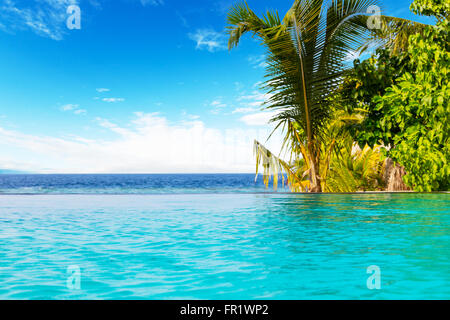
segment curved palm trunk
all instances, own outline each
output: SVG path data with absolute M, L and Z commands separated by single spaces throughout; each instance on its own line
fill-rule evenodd
M 310 185 L 311 189 L 308 191 L 313 192 L 322 192 L 322 191 L 319 172 L 320 172 L 319 162 L 320 156 L 319 151 L 313 150 L 316 148 L 312 147 L 312 143 L 310 142 L 309 144 L 308 151 L 310 154 Z
M 305 79 L 305 72 L 304 68 L 302 50 L 297 23 L 295 17 L 293 17 L 293 22 L 295 27 L 296 39 L 299 46 L 298 52 L 300 63 L 300 69 L 302 78 L 303 96 L 304 100 L 305 116 L 306 127 L 308 143 L 308 149 L 310 164 L 309 162 L 310 170 L 310 185 L 311 189 L 310 192 L 322 192 L 319 174 L 319 151 L 315 150 L 312 132 L 311 127 L 311 122 L 309 105 L 307 95 L 307 91 Z

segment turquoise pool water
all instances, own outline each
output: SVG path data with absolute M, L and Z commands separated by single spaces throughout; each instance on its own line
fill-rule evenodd
M 0 195 L 0 299 L 417 299 L 450 299 L 450 194 L 290 195 L 286 194 L 177 194 L 164 195 Z M 381 271 L 381 289 L 369 290 L 367 286 L 367 267 L 377 265 Z M 68 273 L 69 266 L 71 271 L 79 269 L 81 273 Z

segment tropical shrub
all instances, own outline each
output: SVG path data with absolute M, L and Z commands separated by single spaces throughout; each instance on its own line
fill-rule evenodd
M 379 122 L 383 115 L 382 111 L 376 109 L 376 103 L 373 98 L 384 95 L 388 88 L 397 83 L 398 78 L 407 71 L 410 71 L 409 59 L 408 55 L 404 54 L 393 55 L 391 50 L 384 48 L 379 48 L 374 55 L 370 58 L 361 62 L 357 58 L 354 62 L 354 67 L 347 74 L 341 86 L 334 97 L 330 99 L 336 108 L 340 108 L 351 114 L 359 113 L 364 115 L 364 121 L 352 125 L 347 127 L 362 149 L 367 144 L 372 147 L 382 142 L 388 145 L 394 142 L 389 136 L 399 130 L 392 128 L 386 135 L 384 126 Z
M 393 148 L 389 152 L 390 156 L 405 167 L 407 174 L 404 178 L 405 183 L 418 191 L 448 190 L 450 179 L 450 173 L 449 116 L 450 112 L 449 101 L 450 91 L 449 82 L 450 60 L 448 30 L 448 21 L 426 30 L 424 36 L 411 36 L 410 41 L 411 64 L 416 68 L 414 73 L 405 72 L 399 80 L 398 84 L 388 88 L 385 94 L 374 99 L 376 110 L 383 114 L 379 122 L 384 129 L 385 140 L 392 141 Z
M 376 146 L 372 149 L 367 145 L 362 149 L 350 139 L 345 139 L 332 155 L 329 172 L 326 183 L 326 191 L 331 192 L 345 192 L 368 191 L 379 191 L 384 190 L 385 186 L 384 175 L 383 175 L 385 168 L 384 163 L 384 157 L 381 151 L 381 146 Z
M 448 19 L 449 1 L 416 0 L 410 8 L 418 14 L 435 15 L 438 21 L 437 26 L 427 26 L 422 33 L 410 36 L 408 49 L 405 55 L 394 56 L 385 51 L 378 51 L 378 57 L 354 66 L 355 69 L 346 82 L 347 87 L 343 87 L 341 94 L 347 99 L 351 97 L 360 100 L 356 105 L 349 102 L 344 103 L 349 109 L 366 112 L 365 120 L 358 126 L 351 129 L 360 145 L 382 143 L 388 148 L 387 155 L 404 167 L 407 173 L 403 178 L 405 183 L 417 191 L 449 190 L 450 174 L 449 116 L 450 112 L 449 101 L 450 92 L 449 81 L 450 64 L 449 41 L 449 26 Z

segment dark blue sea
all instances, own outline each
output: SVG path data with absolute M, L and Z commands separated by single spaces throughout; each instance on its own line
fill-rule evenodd
M 246 193 L 271 192 L 273 189 L 266 189 L 260 175 L 255 183 L 255 174 L 111 174 L 79 175 L 56 174 L 52 175 L 22 174 L 1 174 L 0 179 L 0 194 L 146 194 L 201 193 Z M 279 191 L 288 191 L 281 186 Z

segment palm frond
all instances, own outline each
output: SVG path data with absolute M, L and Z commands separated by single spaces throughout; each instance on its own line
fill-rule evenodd
M 417 22 L 401 18 L 386 16 L 381 16 L 381 28 L 372 30 L 370 36 L 360 48 L 361 53 L 370 48 L 374 49 L 378 47 L 386 47 L 392 50 L 393 54 L 397 54 L 406 51 L 408 47 L 408 40 L 410 35 L 419 33 L 423 33 L 427 25 Z
M 265 148 L 262 144 L 255 140 L 254 143 L 254 153 L 256 157 L 256 175 L 255 180 L 257 179 L 260 165 L 263 169 L 263 180 L 266 187 L 269 187 L 270 180 L 273 178 L 273 188 L 276 192 L 278 185 L 279 177 L 281 177 L 283 186 L 285 185 L 285 180 L 287 177 L 287 184 L 292 192 L 304 192 L 308 190 L 309 185 L 309 181 L 304 179 L 304 175 L 299 175 L 298 168 L 299 170 L 299 164 L 302 164 L 301 168 L 305 167 L 302 160 L 297 161 L 295 165 L 291 165 L 279 158 L 275 156 L 272 152 Z

